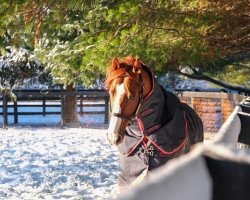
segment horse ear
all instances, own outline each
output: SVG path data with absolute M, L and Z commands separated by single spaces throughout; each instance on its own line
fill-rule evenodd
M 119 69 L 120 67 L 120 65 L 119 61 L 115 56 L 112 60 L 112 66 L 113 70 Z
M 138 59 L 136 59 L 133 66 L 133 72 L 135 73 L 142 70 L 142 64 L 140 60 Z

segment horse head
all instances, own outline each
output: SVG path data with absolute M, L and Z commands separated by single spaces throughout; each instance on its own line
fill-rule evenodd
M 123 62 L 119 62 L 118 58 L 114 58 L 111 65 L 107 71 L 107 76 L 105 84 L 109 92 L 110 96 L 110 103 L 111 115 L 108 132 L 108 139 L 111 144 L 115 144 L 117 145 L 122 142 L 125 134 L 125 129 L 130 121 L 136 114 L 139 109 L 141 103 L 143 98 L 144 88 L 143 80 L 142 75 L 142 63 L 137 59 L 131 57 L 127 57 Z

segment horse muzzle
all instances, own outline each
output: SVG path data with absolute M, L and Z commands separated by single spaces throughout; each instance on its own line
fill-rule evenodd
M 113 133 L 107 133 L 107 138 L 110 144 L 113 145 L 117 145 L 121 143 L 123 138 L 124 137 L 120 136 L 117 132 L 117 134 Z

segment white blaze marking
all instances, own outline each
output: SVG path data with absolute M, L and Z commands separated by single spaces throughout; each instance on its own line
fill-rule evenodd
M 113 113 L 117 113 L 120 114 L 121 112 L 120 104 L 120 100 L 122 96 L 125 92 L 124 84 L 120 84 L 122 85 L 117 85 L 116 88 L 116 97 L 115 97 L 112 111 Z M 122 120 L 121 118 L 115 116 L 111 116 L 111 118 L 110 120 L 108 132 L 112 134 L 116 134 L 118 131 L 120 127 Z

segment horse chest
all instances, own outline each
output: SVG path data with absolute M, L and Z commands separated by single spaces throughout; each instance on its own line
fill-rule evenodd
M 156 168 L 165 163 L 179 152 L 185 144 L 186 138 L 186 126 L 183 112 L 180 106 L 177 104 L 169 105 L 173 110 L 169 111 L 169 115 L 172 112 L 171 117 L 166 115 L 167 110 L 166 109 L 167 105 L 166 98 L 171 101 L 172 96 L 171 95 L 167 97 L 162 90 L 159 85 L 156 85 L 152 94 L 143 104 L 139 114 L 126 129 L 126 133 L 123 142 L 118 147 L 121 154 L 121 167 L 125 170 L 135 169 L 141 170 L 148 167 L 150 170 Z M 133 170 L 133 173 L 137 174 L 136 170 Z M 166 120 L 162 118 L 170 119 L 172 120 Z

